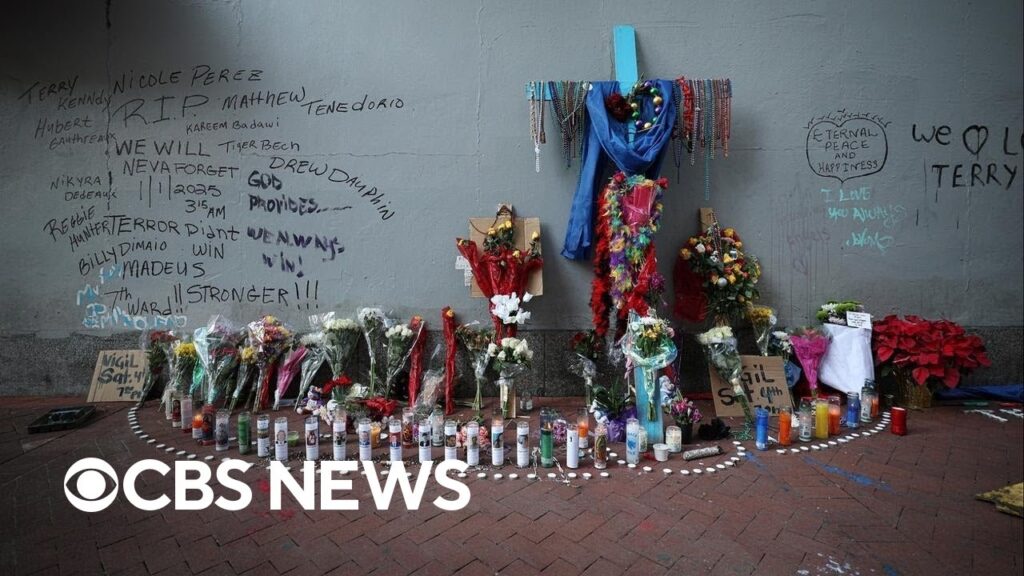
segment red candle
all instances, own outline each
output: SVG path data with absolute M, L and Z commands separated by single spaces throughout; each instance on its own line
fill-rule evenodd
M 891 409 L 891 432 L 896 435 L 906 435 L 907 431 L 907 412 L 905 408 L 895 407 Z

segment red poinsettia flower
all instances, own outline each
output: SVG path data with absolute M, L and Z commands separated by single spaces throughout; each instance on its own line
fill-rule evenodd
M 968 335 L 962 327 L 954 322 L 946 320 L 931 321 L 911 315 L 901 319 L 893 314 L 874 324 L 873 330 L 873 344 L 877 363 L 881 365 L 889 364 L 899 369 L 909 372 L 916 383 L 923 386 L 932 380 L 941 380 L 948 388 L 957 386 L 962 375 L 980 366 L 991 365 L 981 338 L 975 335 Z

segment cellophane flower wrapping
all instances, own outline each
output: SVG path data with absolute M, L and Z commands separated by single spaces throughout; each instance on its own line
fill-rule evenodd
M 310 388 L 312 382 L 320 368 L 327 361 L 327 354 L 324 344 L 324 335 L 322 331 L 316 331 L 303 335 L 300 339 L 300 345 L 307 350 L 301 361 L 300 368 L 300 382 L 299 389 L 296 399 L 296 411 L 300 413 L 306 413 L 307 409 L 304 400 Z
M 271 315 L 265 315 L 259 320 L 252 322 L 248 326 L 249 343 L 255 348 L 255 362 L 258 372 L 253 408 L 254 412 L 259 412 L 269 399 L 269 381 L 273 366 L 277 361 L 287 346 L 289 340 L 292 336 L 292 331 L 281 323 L 277 318 Z
M 189 392 L 190 388 L 193 370 L 198 358 L 195 344 L 186 340 L 179 340 L 174 344 L 168 365 L 170 373 L 170 387 L 176 393 L 181 395 Z
M 422 385 L 413 405 L 416 416 L 414 425 L 418 425 L 419 420 L 428 416 L 433 410 L 440 395 L 444 391 L 446 376 L 446 366 L 447 361 L 446 346 L 437 345 L 434 350 L 429 361 L 429 365 L 422 378 Z
M 394 387 L 396 379 L 406 365 L 412 351 L 412 347 L 422 328 L 422 324 L 416 324 L 415 329 L 405 324 L 397 324 L 385 331 L 386 343 L 386 370 L 385 377 L 384 398 L 389 399 Z
M 256 359 L 256 350 L 254 346 L 250 345 L 246 345 L 241 348 L 239 356 L 239 364 L 234 387 L 230 394 L 230 401 L 229 410 L 234 411 L 239 400 L 247 398 L 246 391 L 250 381 L 257 369 L 255 361 Z
M 479 323 L 475 322 L 462 325 L 456 328 L 456 338 L 465 348 L 470 355 L 476 387 L 476 393 L 472 406 L 473 410 L 480 412 L 482 405 L 482 388 L 486 380 L 486 374 L 493 358 L 488 354 L 489 347 L 493 344 L 494 330 L 487 328 L 479 327 Z
M 807 378 L 809 386 L 813 395 L 817 396 L 818 376 L 821 361 L 828 349 L 830 342 L 829 338 L 822 332 L 813 328 L 807 328 L 791 335 L 790 339 L 794 352 Z
M 499 373 L 498 388 L 498 394 L 503 416 L 507 417 L 511 409 L 509 403 L 511 396 L 510 392 L 516 377 L 527 369 L 531 365 L 534 353 L 529 347 L 528 342 L 524 339 L 512 337 L 505 337 L 497 344 L 492 343 L 488 347 L 488 353 L 496 369 Z
M 146 352 L 148 370 L 145 375 L 141 396 L 137 403 L 137 407 L 141 407 L 147 398 L 153 387 L 164 373 L 168 364 L 168 360 L 173 344 L 178 338 L 172 331 L 154 330 L 143 333 L 140 347 Z
M 239 362 L 240 347 L 246 335 L 232 322 L 220 315 L 216 315 L 211 318 L 206 326 L 198 329 L 194 333 L 194 339 L 203 368 L 204 378 L 205 400 L 207 404 L 212 404 L 225 395 L 233 374 Z
M 334 317 L 334 312 L 326 314 L 322 323 L 323 345 L 333 378 L 341 376 L 351 362 L 357 348 L 361 332 L 359 324 L 351 319 Z
M 732 330 L 729 326 L 718 326 L 698 335 L 698 341 L 703 347 L 708 363 L 716 372 L 720 378 L 731 385 L 735 396 L 739 400 L 746 419 L 751 422 L 753 418 L 750 410 L 747 395 L 741 381 L 742 369 L 742 362 Z
M 669 365 L 677 356 L 677 349 L 673 341 L 674 332 L 667 322 L 653 315 L 641 316 L 631 311 L 622 344 L 623 351 L 635 367 L 641 369 L 643 376 L 643 388 L 646 395 L 646 414 L 648 423 L 658 419 L 660 403 L 657 399 L 658 383 L 654 375 L 655 371 Z
M 597 375 L 597 361 L 601 354 L 603 341 L 597 334 L 595 329 L 575 333 L 569 344 L 570 349 L 576 354 L 570 362 L 569 368 L 572 373 L 584 380 L 585 403 L 588 407 L 592 404 L 593 396 L 593 382 Z
M 275 411 L 280 408 L 280 403 L 291 382 L 301 369 L 301 364 L 307 353 L 307 349 L 300 344 L 298 344 L 291 349 L 284 357 L 278 368 L 273 407 Z
M 369 360 L 367 379 L 368 384 L 369 396 L 376 396 L 379 382 L 384 379 L 381 373 L 383 369 L 380 365 L 386 363 L 387 343 L 385 332 L 392 324 L 380 308 L 364 308 L 359 310 L 357 315 L 367 347 Z
M 774 310 L 767 306 L 756 305 L 749 308 L 747 312 L 747 317 L 751 324 L 756 339 L 756 343 L 762 356 L 768 356 L 772 330 L 777 323 L 777 319 Z

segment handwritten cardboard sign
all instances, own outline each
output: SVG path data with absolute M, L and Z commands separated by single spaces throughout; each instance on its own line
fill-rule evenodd
M 774 415 L 783 406 L 792 407 L 792 399 L 786 380 L 782 358 L 775 356 L 741 356 L 743 371 L 741 377 L 751 411 L 756 407 L 764 408 Z M 720 378 L 712 367 L 710 369 L 711 388 L 715 406 L 716 415 L 720 417 L 744 416 L 741 404 L 735 396 L 732 386 Z
M 148 370 L 148 364 L 145 352 L 141 350 L 107 350 L 99 352 L 87 399 L 88 402 L 97 402 L 126 401 L 137 402 L 141 395 L 146 374 Z
M 540 218 L 514 218 L 513 223 L 513 235 L 515 246 L 523 252 L 527 251 L 533 232 L 540 232 Z M 469 239 L 475 242 L 481 251 L 487 230 L 498 222 L 494 217 L 470 218 Z M 543 285 L 542 268 L 531 274 L 527 282 L 527 291 L 534 296 L 543 295 Z M 470 293 L 472 297 L 485 297 L 475 280 L 472 280 Z

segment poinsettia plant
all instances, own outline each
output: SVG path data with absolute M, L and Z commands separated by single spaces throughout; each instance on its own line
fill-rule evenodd
M 881 366 L 883 373 L 899 370 L 909 373 L 917 385 L 924 386 L 933 380 L 940 381 L 946 386 L 952 388 L 959 384 L 961 376 L 980 366 L 989 367 L 991 363 L 987 355 L 983 340 L 979 336 L 969 334 L 957 323 L 946 320 L 933 321 L 910 315 L 902 319 L 895 315 L 890 315 L 873 324 L 873 347 L 877 364 Z

